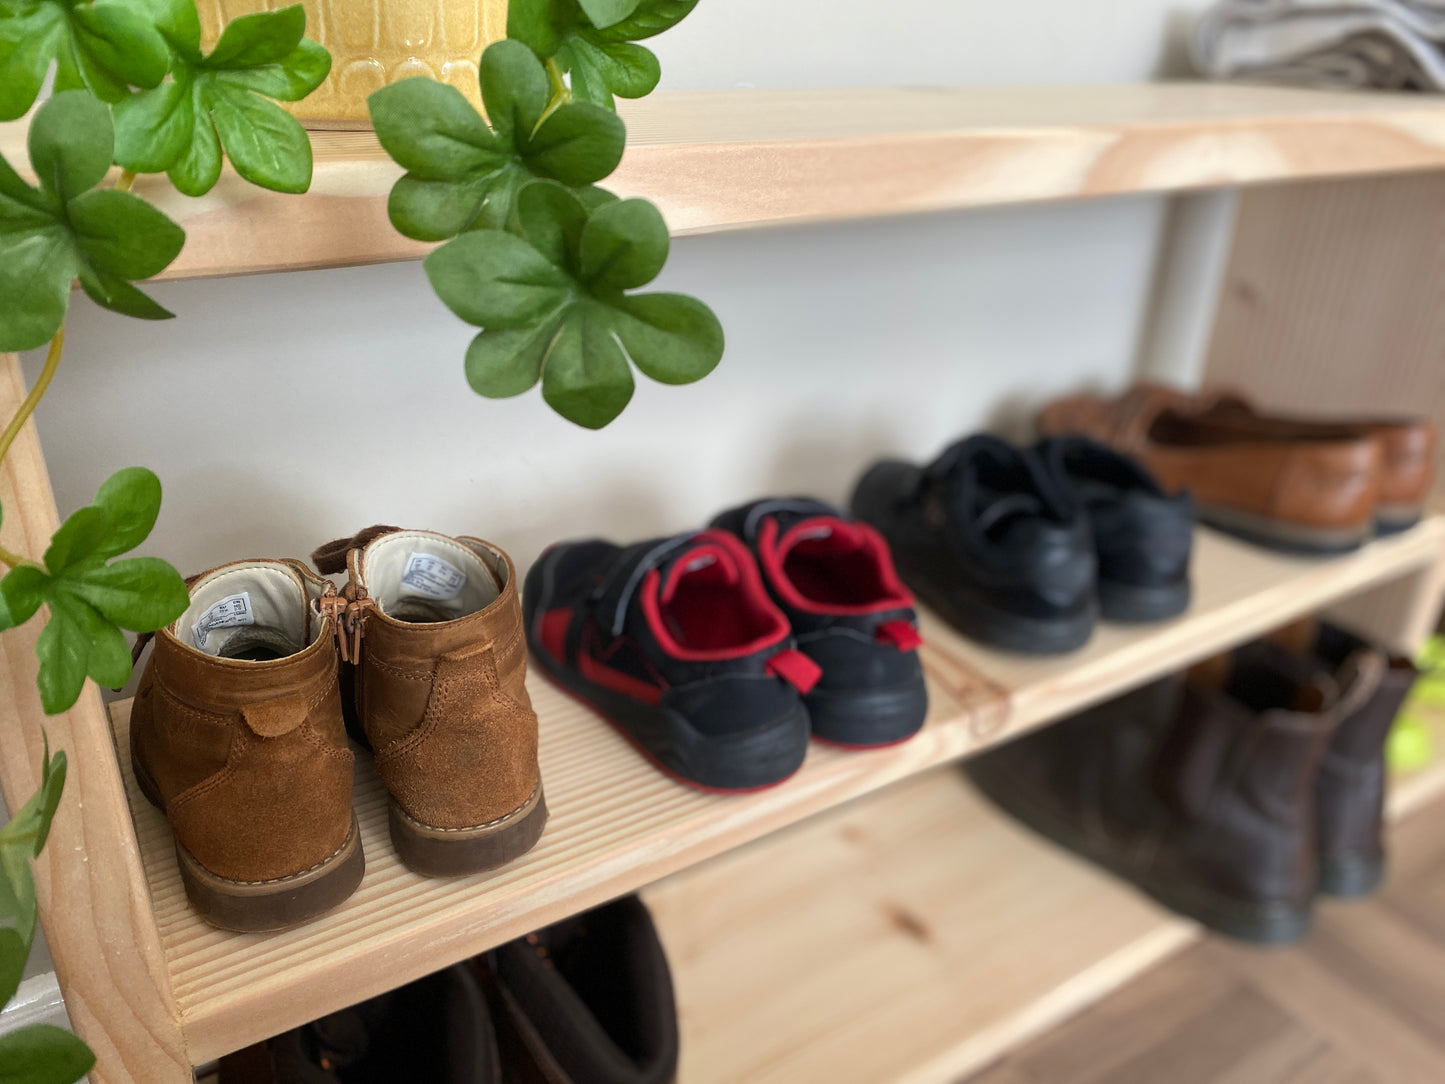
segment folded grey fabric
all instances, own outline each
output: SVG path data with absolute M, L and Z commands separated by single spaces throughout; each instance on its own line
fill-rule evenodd
M 1445 0 L 1224 0 L 1206 11 L 1199 21 L 1190 46 L 1196 68 L 1211 78 L 1238 78 L 1332 87 L 1445 90 Z

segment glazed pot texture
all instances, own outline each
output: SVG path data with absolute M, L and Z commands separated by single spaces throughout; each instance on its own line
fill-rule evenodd
M 485 46 L 506 36 L 506 0 L 302 0 L 307 18 L 307 36 L 322 43 L 333 55 L 333 68 L 326 82 L 304 101 L 284 106 L 311 128 L 363 128 L 369 125 L 366 98 L 381 86 L 414 76 L 427 76 L 457 87 L 479 108 L 478 59 Z M 293 0 L 198 0 L 206 49 L 211 49 L 225 23 L 243 14 L 287 8 Z

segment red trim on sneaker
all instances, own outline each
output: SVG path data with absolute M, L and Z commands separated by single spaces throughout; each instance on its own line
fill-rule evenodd
M 767 672 L 788 682 L 802 695 L 806 696 L 816 686 L 822 675 L 822 668 L 805 654 L 794 649 L 790 649 L 778 653 L 769 659 L 765 668 Z
M 776 517 L 764 518 L 758 537 L 759 563 L 775 591 L 790 607 L 810 613 L 857 616 L 911 607 L 914 599 L 898 578 L 886 539 L 869 524 L 828 516 L 813 516 L 796 524 L 780 537 Z
M 899 619 L 885 622 L 878 627 L 875 634 L 877 642 L 893 644 L 901 653 L 916 650 L 923 642 L 920 632 L 911 622 Z
M 559 662 L 565 662 L 565 647 L 567 633 L 573 618 L 573 611 L 564 607 L 548 611 L 541 615 L 538 638 L 542 647 Z
M 584 650 L 578 653 L 577 670 L 585 680 L 631 698 L 653 705 L 659 705 L 663 690 L 658 687 L 640 679 L 605 666 Z
M 640 603 L 644 618 L 662 651 L 682 661 L 720 661 L 747 657 L 787 639 L 791 633 L 789 622 L 767 593 L 752 554 L 736 537 L 719 529 L 700 532 L 693 545 L 676 558 L 665 580 L 656 569 L 647 573 L 640 590 Z

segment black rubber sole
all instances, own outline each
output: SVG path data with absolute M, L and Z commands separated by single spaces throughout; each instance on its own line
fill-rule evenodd
M 1103 580 L 1099 580 L 1098 587 L 1101 615 L 1104 620 L 1121 623 L 1146 623 L 1164 620 L 1178 616 L 1188 609 L 1191 599 L 1191 585 L 1187 580 L 1165 585 L 1148 587 Z
M 797 772 L 806 756 L 811 730 L 807 708 L 800 698 L 794 710 L 745 731 L 718 737 L 702 734 L 682 715 L 662 705 L 652 705 L 589 681 L 556 659 L 537 642 L 534 632 L 538 616 L 547 610 L 550 600 L 542 598 L 542 560 L 530 569 L 524 585 L 523 604 L 525 625 L 532 661 L 556 685 L 600 714 L 659 768 L 680 781 L 712 792 L 749 792 L 778 784 Z
M 1350 899 L 1365 896 L 1376 890 L 1384 879 L 1384 855 L 1371 856 L 1345 855 L 1331 858 L 1322 857 L 1320 862 L 1318 888 L 1321 893 L 1337 898 Z
M 1045 839 L 1085 858 L 1127 882 L 1162 905 L 1213 930 L 1236 939 L 1262 945 L 1280 945 L 1296 942 L 1307 934 L 1313 921 L 1310 903 L 1296 904 L 1283 901 L 1262 902 L 1239 900 L 1153 876 L 1138 870 L 1113 852 L 1094 844 L 1077 829 L 1034 807 L 1006 785 L 966 762 L 963 769 L 975 786 L 996 806 Z
M 850 747 L 863 747 L 891 745 L 908 739 L 920 730 L 926 717 L 928 702 L 926 686 L 921 679 L 904 687 L 832 694 L 818 689 L 805 698 L 813 736 L 823 741 Z
M 905 580 L 921 600 L 964 636 L 986 645 L 1021 654 L 1048 656 L 1068 653 L 1085 645 L 1091 637 L 1099 619 L 1098 603 L 1092 599 L 1081 613 L 1055 618 L 1035 618 L 1007 612 L 975 600 L 960 600 L 934 587 L 920 577 L 914 576 Z

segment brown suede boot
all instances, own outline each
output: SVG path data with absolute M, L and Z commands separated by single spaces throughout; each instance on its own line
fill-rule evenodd
M 539 838 L 547 817 L 537 762 L 538 723 L 525 686 L 526 652 L 515 570 L 506 553 L 476 538 L 452 538 L 431 532 L 376 527 L 321 548 L 312 557 L 323 573 L 350 572 L 344 595 L 343 661 L 351 664 L 352 733 L 374 751 L 376 768 L 390 793 L 389 823 L 392 840 L 406 866 L 431 877 L 458 875 L 494 868 L 524 854 Z
M 190 901 L 207 921 L 223 928 L 244 931 L 274 930 L 304 922 L 348 898 L 364 875 L 364 856 L 351 802 L 353 762 L 345 734 L 337 682 L 337 648 L 332 623 L 317 607 L 336 588 L 294 561 L 250 560 L 227 565 L 197 577 L 190 588 L 191 605 L 176 623 L 160 631 L 131 710 L 132 768 L 145 795 L 165 812 L 174 833 L 181 876 Z
M 1340 717 L 1376 686 L 1379 666 L 1343 673 L 1344 691 L 1318 666 L 1301 665 L 1271 645 L 1258 644 L 1195 669 L 1187 679 L 1166 679 L 973 759 L 965 770 L 993 801 L 1042 834 L 1111 870 L 1169 907 L 1233 937 L 1260 942 L 1291 942 L 1308 931 L 1317 878 L 1315 787 L 1320 761 Z

